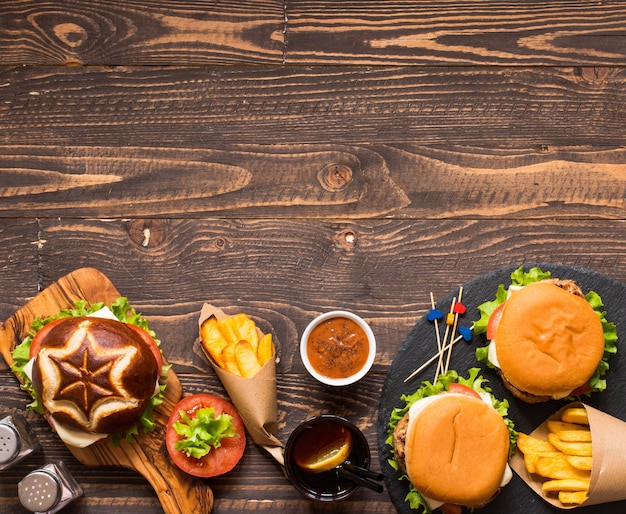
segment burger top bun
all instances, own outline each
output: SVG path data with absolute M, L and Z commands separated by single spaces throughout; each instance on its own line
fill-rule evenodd
M 406 439 L 406 468 L 409 479 L 423 496 L 439 501 L 477 508 L 489 501 L 500 488 L 508 460 L 509 450 L 509 432 L 500 414 L 480 399 L 453 393 L 443 393 L 425 406 L 418 416 L 409 423 Z
M 501 372 L 514 388 L 538 396 L 564 397 L 588 381 L 596 370 L 604 351 L 604 337 L 601 321 L 587 301 L 551 283 L 539 281 L 513 293 L 506 303 L 495 336 L 497 357 Z
M 93 317 L 70 317 L 63 320 L 53 327 L 42 342 L 33 367 L 33 384 L 35 391 L 42 401 L 45 410 L 52 419 L 70 427 L 94 433 L 107 434 L 119 432 L 127 429 L 140 418 L 154 392 L 160 373 L 159 365 L 149 345 L 136 330 L 121 322 Z

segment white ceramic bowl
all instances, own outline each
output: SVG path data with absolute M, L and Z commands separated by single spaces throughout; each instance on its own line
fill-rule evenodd
M 356 382 L 365 376 L 370 369 L 375 359 L 376 353 L 376 344 L 374 335 L 369 325 L 360 317 L 348 311 L 338 310 L 326 312 L 312 320 L 303 332 L 300 343 L 300 355 L 307 371 L 316 379 L 322 383 L 333 386 L 345 386 Z M 365 332 L 369 346 L 369 351 L 367 360 L 364 366 L 356 373 L 346 378 L 332 378 L 324 375 L 315 370 L 310 361 L 307 354 L 307 345 L 311 331 L 321 323 L 329 319 L 339 317 L 343 317 L 352 320 Z

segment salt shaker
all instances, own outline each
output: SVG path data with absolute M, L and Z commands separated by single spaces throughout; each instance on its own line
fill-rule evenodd
M 83 490 L 71 475 L 62 461 L 55 461 L 47 464 L 40 468 L 33 471 L 23 478 L 18 485 L 18 495 L 22 506 L 31 512 L 39 514 L 53 514 L 63 508 L 83 494 Z
M 0 471 L 10 467 L 40 448 L 39 443 L 30 426 L 23 416 L 19 414 L 12 414 L 5 417 L 0 420 Z

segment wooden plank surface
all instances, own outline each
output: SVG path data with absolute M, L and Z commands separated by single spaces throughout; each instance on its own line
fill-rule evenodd
M 109 145 L 119 149 L 130 146 L 153 146 L 169 148 L 227 148 L 234 144 L 262 145 L 324 143 L 409 143 L 532 149 L 536 151 L 557 147 L 621 146 L 626 137 L 624 124 L 626 71 L 622 68 L 597 70 L 582 68 L 449 68 L 283 67 L 106 68 L 96 67 L 9 67 L 0 69 L 0 145 Z
M 286 55 L 288 63 L 324 63 L 348 62 L 361 64 L 498 65 L 622 65 L 626 54 L 626 44 L 623 39 L 623 28 L 626 21 L 624 6 L 616 1 L 593 3 L 582 1 L 551 1 L 498 2 L 490 0 L 373 2 L 369 1 L 343 2 L 338 9 L 329 9 L 327 3 L 313 0 L 295 0 L 288 3 L 289 22 L 287 26 Z
M 17 2 L 1 2 L 0 8 L 0 61 L 4 64 L 57 65 L 122 64 L 172 65 L 281 63 L 283 59 L 284 8 L 282 0 L 241 0 L 186 2 L 171 0 L 156 2 L 131 0 L 123 2 L 59 1 L 24 0 Z
M 5 189 L 0 192 L 0 217 L 12 217 L 17 210 L 23 215 L 42 217 L 66 216 L 141 217 L 159 215 L 186 218 L 202 216 L 260 218 L 286 218 L 293 217 L 359 219 L 380 217 L 405 219 L 474 218 L 535 218 L 539 217 L 624 219 L 626 192 L 626 152 L 623 148 L 561 147 L 506 149 L 453 146 L 438 148 L 416 144 L 362 145 L 335 144 L 305 145 L 239 145 L 230 149 L 117 147 L 112 146 L 0 146 L 0 172 L 4 178 Z M 131 228 L 140 232 L 144 227 L 139 222 Z M 154 238 L 162 237 L 156 229 Z
M 551 1 L 500 2 L 492 0 L 402 1 L 380 2 L 366 0 L 337 3 L 313 0 L 209 1 L 190 2 L 133 0 L 111 4 L 80 0 L 72 2 L 33 0 L 0 3 L 0 61 L 9 64 L 61 65 L 65 64 L 158 65 L 180 65 L 284 63 L 304 65 L 316 64 L 507 65 L 566 65 L 607 66 L 623 64 L 626 53 L 623 30 L 626 19 L 626 9 L 621 1 Z
M 0 3 L 0 322 L 51 283 L 77 267 L 100 268 L 151 322 L 186 392 L 226 393 L 194 343 L 201 304 L 207 300 L 229 312 L 248 311 L 278 342 L 279 437 L 283 441 L 303 419 L 323 411 L 345 415 L 363 428 L 378 465 L 377 416 L 380 391 L 400 343 L 429 307 L 429 291 L 438 298 L 485 271 L 521 263 L 554 262 L 587 267 L 626 283 L 626 123 L 626 3 L 618 1 L 503 2 L 490 0 L 390 1 L 246 1 L 126 0 L 122 2 L 21 0 Z M 85 496 L 64 511 L 69 514 L 160 513 L 159 501 L 147 481 L 129 470 L 85 467 L 78 463 L 39 417 L 25 410 L 26 397 L 5 365 L 0 362 L 0 412 L 25 412 L 44 445 L 44 451 L 0 477 L 0 514 L 20 512 L 15 493 L 20 478 L 35 465 L 60 457 L 85 489 Z M 295 349 L 306 324 L 316 313 L 335 308 L 353 309 L 371 323 L 379 345 L 373 372 L 347 392 L 322 388 L 307 375 Z M 249 441 L 243 461 L 231 474 L 211 480 L 216 513 L 319 511 L 290 486 L 278 465 Z M 346 503 L 322 509 L 331 512 L 391 513 L 391 499 L 363 489 Z

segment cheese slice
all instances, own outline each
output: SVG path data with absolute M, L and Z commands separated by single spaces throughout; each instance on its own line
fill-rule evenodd
M 120 321 L 110 309 L 108 306 L 105 306 L 100 309 L 89 314 L 88 316 L 93 317 L 109 319 L 117 321 Z
M 50 419 L 49 421 L 52 427 L 57 433 L 58 435 L 65 444 L 78 448 L 84 448 L 93 444 L 98 441 L 109 437 L 109 434 L 91 433 L 69 427 L 57 421 Z
M 487 356 L 490 363 L 499 369 L 500 369 L 499 360 L 498 362 L 497 354 L 496 343 L 495 339 L 489 343 L 488 350 L 488 356 Z

